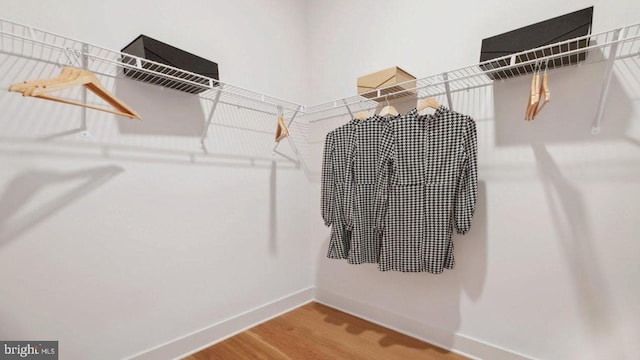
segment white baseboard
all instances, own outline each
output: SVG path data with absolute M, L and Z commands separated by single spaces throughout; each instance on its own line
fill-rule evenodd
M 532 358 L 489 343 L 428 325 L 387 310 L 381 309 L 343 296 L 326 290 L 310 287 L 206 327 L 137 354 L 124 360 L 141 360 L 180 359 L 199 351 L 257 325 L 310 302 L 315 301 L 344 312 L 448 350 L 473 359 L 510 360 L 531 360 Z
M 170 359 L 180 359 L 210 346 L 257 325 L 310 302 L 314 299 L 315 288 L 311 287 L 294 293 L 253 309 L 211 325 L 137 354 L 125 359 L 128 360 L 147 360 Z
M 344 312 L 418 339 L 472 359 L 513 360 L 529 360 L 533 358 L 479 340 L 438 328 L 432 327 L 416 320 L 398 314 L 347 298 L 341 295 L 321 289 L 316 289 L 315 301 Z

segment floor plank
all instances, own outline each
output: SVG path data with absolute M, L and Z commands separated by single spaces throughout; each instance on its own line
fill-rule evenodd
M 394 331 L 318 303 L 313 302 L 257 326 L 188 357 L 183 360 L 240 360 L 244 359 L 277 360 L 431 360 L 462 360 L 467 358 Z

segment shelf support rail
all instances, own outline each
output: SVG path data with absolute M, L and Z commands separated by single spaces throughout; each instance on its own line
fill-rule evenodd
M 343 99 L 343 101 L 344 105 L 347 110 L 349 114 L 351 119 L 354 119 L 355 117 L 348 104 L 346 99 Z
M 203 130 L 203 133 L 200 140 L 201 148 L 201 149 L 205 149 L 204 141 L 207 135 L 208 130 L 211 123 L 217 106 L 222 92 L 222 84 L 220 84 L 212 104 L 211 107 L 205 126 Z
M 592 135 L 598 135 L 601 131 L 601 126 L 604 109 L 609 89 L 619 42 L 624 37 L 624 28 L 620 28 L 615 30 L 613 35 L 614 41 L 611 45 L 609 51 L 603 79 L 601 92 L 596 115 L 591 131 Z
M 31 26 L 27 26 L 28 31 L 30 36 L 32 40 L 36 41 L 39 39 L 37 39 L 35 31 L 33 27 Z
M 81 120 L 81 125 L 80 129 L 81 131 L 81 135 L 85 137 L 90 135 L 87 128 L 87 112 L 88 108 L 84 107 L 82 111 Z M 89 58 L 85 55 L 88 51 L 89 45 L 83 42 L 82 47 L 82 54 L 80 58 L 82 68 L 86 70 L 89 68 Z M 82 103 L 86 105 L 87 103 L 87 95 L 88 91 L 86 87 L 83 87 L 82 92 Z
M 443 72 L 443 77 L 446 94 L 448 105 L 449 109 L 453 111 L 452 103 L 452 99 L 450 87 L 450 84 L 448 80 L 448 74 L 446 71 L 444 74 Z

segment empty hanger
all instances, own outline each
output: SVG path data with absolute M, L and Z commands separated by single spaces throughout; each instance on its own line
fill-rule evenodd
M 542 83 L 539 90 L 540 95 L 544 95 L 544 101 L 540 102 L 540 98 L 538 102 L 540 105 L 536 107 L 533 116 L 534 119 L 538 115 L 547 103 L 550 102 L 551 98 L 550 90 L 548 84 L 548 73 L 547 75 L 548 59 L 545 65 L 544 73 L 542 77 Z
M 124 116 L 135 119 L 141 119 L 140 115 L 105 89 L 95 75 L 88 70 L 70 67 L 64 67 L 59 76 L 55 78 L 29 81 L 21 83 L 14 84 L 9 87 L 9 91 L 19 92 L 26 96 L 30 96 L 63 103 L 80 106 Z M 52 92 L 81 85 L 84 86 L 116 109 L 112 109 L 86 104 L 71 100 L 55 97 L 48 94 Z
M 282 113 L 282 107 L 278 105 L 278 122 L 276 130 L 275 138 L 276 142 L 279 142 L 290 135 L 289 129 L 288 128 L 285 122 L 284 117 Z
M 40 80 L 26 81 L 19 83 L 14 84 L 9 87 L 9 91 L 20 92 L 25 96 L 31 96 L 30 93 L 37 87 L 43 87 L 49 84 L 53 84 L 57 82 L 61 82 L 66 81 L 71 79 L 73 75 L 77 76 L 78 72 L 74 71 L 74 68 L 69 67 L 65 67 L 57 78 L 53 78 Z
M 381 111 L 380 110 L 379 116 L 385 116 L 390 115 L 395 116 L 399 115 L 398 111 L 391 105 L 390 105 L 387 97 L 385 97 L 387 104 Z
M 416 110 L 419 112 L 427 108 L 439 109 L 440 105 L 436 99 L 432 97 L 428 97 L 423 100 L 418 106 Z
M 527 107 L 525 115 L 525 120 L 529 121 L 533 119 L 533 114 L 534 110 L 537 106 L 539 99 L 539 89 L 540 81 L 538 70 L 538 61 L 535 64 L 531 82 L 530 87 L 530 91 L 528 99 Z
M 539 69 L 538 62 L 536 62 L 530 88 L 530 93 L 528 98 L 527 107 L 525 115 L 525 120 L 533 120 L 533 115 L 538 104 L 540 97 L 540 76 L 538 71 Z

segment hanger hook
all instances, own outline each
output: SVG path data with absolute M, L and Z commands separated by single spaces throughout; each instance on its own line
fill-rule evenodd
M 548 66 L 549 60 L 549 58 L 547 58 L 545 63 L 545 67 L 544 71 L 545 69 L 545 74 L 546 74 Z
M 388 95 L 385 95 L 385 99 L 388 107 L 389 106 L 390 106 L 389 100 L 388 99 Z

